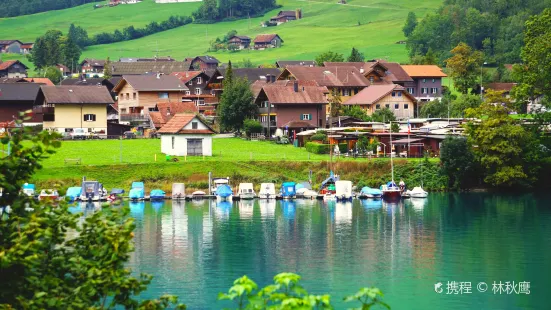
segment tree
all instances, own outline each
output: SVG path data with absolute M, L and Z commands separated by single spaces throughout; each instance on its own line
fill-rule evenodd
M 367 122 L 371 120 L 371 116 L 367 115 L 366 111 L 361 108 L 360 106 L 354 105 L 347 105 L 342 107 L 341 113 L 342 115 L 357 118 Z
M 111 79 L 112 77 L 112 75 L 111 62 L 109 57 L 107 57 L 104 68 L 103 77 L 103 78 L 107 79 Z
M 450 52 L 454 55 L 446 60 L 447 66 L 450 70 L 450 76 L 453 80 L 457 90 L 464 94 L 467 94 L 470 88 L 474 88 L 478 85 L 478 81 L 480 77 L 480 72 L 483 62 L 483 53 L 479 51 L 474 51 L 471 47 L 464 43 L 458 43 L 460 44 Z
M 37 38 L 29 59 L 32 61 L 36 68 L 40 69 L 47 66 L 53 66 L 57 64 L 62 62 L 63 58 L 63 51 L 61 47 L 61 42 L 62 32 L 55 30 L 49 30 L 42 36 Z
M 397 133 L 400 132 L 400 127 L 397 123 L 393 122 L 391 125 L 390 131 L 393 133 Z
M 63 78 L 61 71 L 55 66 L 48 66 L 43 69 L 43 76 L 49 79 L 55 84 L 59 84 Z
M 381 122 L 385 123 L 396 120 L 396 118 L 393 112 L 388 108 L 382 108 L 384 109 L 379 109 L 374 112 L 371 117 L 374 122 Z
M 249 59 L 243 59 L 238 65 L 239 68 L 255 68 L 255 67 L 251 60 Z
M 257 107 L 253 101 L 253 95 L 250 89 L 248 81 L 245 79 L 239 79 L 232 78 L 228 84 L 227 73 L 224 83 L 224 91 L 220 99 L 219 110 L 219 119 L 222 130 L 230 131 L 233 130 L 239 132 L 243 127 L 245 119 L 254 117 L 257 111 Z
M 442 173 L 448 177 L 448 187 L 456 189 L 463 189 L 469 187 L 469 180 L 475 179 L 471 176 L 476 173 L 476 160 L 474 155 L 472 146 L 469 143 L 466 138 L 449 136 L 442 142 L 442 145 L 440 151 L 440 158 L 442 165 L 441 167 Z
M 350 55 L 347 60 L 349 62 L 364 62 L 365 57 L 364 56 L 363 54 L 356 49 L 354 48 L 353 47 Z
M 450 113 L 451 117 L 456 117 L 461 118 L 465 117 L 467 109 L 475 109 L 479 107 L 482 102 L 482 100 L 479 95 L 471 94 L 465 94 L 460 96 L 450 104 Z
M 217 1 L 215 0 L 204 0 L 198 10 L 192 13 L 193 17 L 197 20 L 217 20 L 218 18 L 218 12 Z
M 232 65 L 231 61 L 228 61 L 228 67 L 224 76 L 223 85 L 225 88 L 227 84 L 229 87 L 233 82 L 233 72 Z
M 447 117 L 448 113 L 448 100 L 444 98 L 441 100 L 438 99 L 424 103 L 420 110 L 419 117 L 428 118 L 432 117 L 433 118 L 443 118 Z
M 317 56 L 315 60 L 317 65 L 319 66 L 323 66 L 325 61 L 326 62 L 344 62 L 344 55 L 329 51 L 321 54 Z
M 548 42 L 551 42 L 551 9 L 545 9 L 541 14 L 531 17 L 526 23 L 526 28 L 524 32 L 524 44 L 521 54 L 523 65 L 515 68 L 517 70 L 516 75 L 520 80 L 520 84 L 513 90 L 513 96 L 520 101 L 534 100 L 538 96 L 543 95 L 547 102 L 551 102 L 551 89 L 549 86 L 551 83 L 551 47 Z
M 244 121 L 244 125 L 243 125 L 245 133 L 246 133 L 247 137 L 250 137 L 252 133 L 261 133 L 263 128 L 262 124 L 259 122 L 253 119 L 247 119 Z
M 413 12 L 409 12 L 407 17 L 406 22 L 402 30 L 405 36 L 408 37 L 412 34 L 415 29 L 417 25 L 417 18 L 415 13 Z
M 434 52 L 432 48 L 429 48 L 423 60 L 423 64 L 426 65 L 436 65 L 438 61 L 436 53 Z
M 32 49 L 31 54 L 28 55 L 28 59 L 34 64 L 37 69 L 40 69 L 46 66 L 46 47 L 43 37 L 38 37 L 40 38 L 37 38 Z
M 527 129 L 516 120 L 509 116 L 514 111 L 513 104 L 510 99 L 504 97 L 501 92 L 489 90 L 486 95 L 486 101 L 478 108 L 467 110 L 467 116 L 481 119 L 478 123 L 470 122 L 467 127 L 467 133 L 470 143 L 476 146 L 475 154 L 480 162 L 484 173 L 484 181 L 488 184 L 496 187 L 531 186 L 536 180 L 540 166 L 541 148 L 535 133 Z
M 330 111 L 330 116 L 333 117 L 337 117 L 341 115 L 342 103 L 341 95 L 340 94 L 339 90 L 335 89 L 331 90 L 331 95 L 329 99 Z
M 70 68 L 74 68 L 79 62 L 80 57 L 82 53 L 78 45 L 69 37 L 60 37 L 60 45 L 62 53 L 62 59 L 61 63 L 65 65 Z
M 74 24 L 71 24 L 67 35 L 75 44 L 79 46 L 80 49 L 83 49 L 90 44 L 88 34 L 86 30 L 79 26 L 75 26 Z
M 177 299 L 173 296 L 164 296 L 159 300 L 137 300 L 137 295 L 146 289 L 151 280 L 150 276 L 143 274 L 136 279 L 127 265 L 133 246 L 133 232 L 135 225 L 128 208 L 106 208 L 87 217 L 79 224 L 80 214 L 71 215 L 65 202 L 54 205 L 50 202 L 40 202 L 21 193 L 23 186 L 41 166 L 41 161 L 61 145 L 57 134 L 44 131 L 37 134 L 30 126 L 13 129 L 11 135 L 4 135 L 0 142 L 5 146 L 10 145 L 11 153 L 0 160 L 0 188 L 4 188 L 0 200 L 0 252 L 1 256 L 0 275 L 0 308 L 15 309 L 111 309 L 119 308 L 136 309 L 162 309 L 173 307 L 184 309 L 183 305 L 176 306 Z M 21 125 L 24 119 L 18 119 L 17 123 Z

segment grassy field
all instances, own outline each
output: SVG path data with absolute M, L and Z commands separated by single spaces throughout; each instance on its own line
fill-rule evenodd
M 312 59 L 322 52 L 329 50 L 349 54 L 352 47 L 356 47 L 369 58 L 386 58 L 393 61 L 405 62 L 408 58 L 405 46 L 395 43 L 404 39 L 401 29 L 409 11 L 415 11 L 419 17 L 433 10 L 443 1 L 433 0 L 418 2 L 407 0 L 349 0 L 347 5 L 338 5 L 334 0 L 314 1 L 292 0 L 280 0 L 279 2 L 287 11 L 302 7 L 304 19 L 272 28 L 262 28 L 259 23 L 275 15 L 279 9 L 270 12 L 263 17 L 209 25 L 191 24 L 136 40 L 105 45 L 91 46 L 84 52 L 83 57 L 105 58 L 109 56 L 113 59 L 120 57 L 149 57 L 157 53 L 162 56 L 169 55 L 177 59 L 206 53 L 210 42 L 217 37 L 221 37 L 230 30 L 237 30 L 239 34 L 253 37 L 258 34 L 277 32 L 285 42 L 282 48 L 262 51 L 219 52 L 211 53 L 222 61 L 250 59 L 256 64 L 271 63 L 281 59 Z M 123 5 L 113 8 L 93 9 L 88 5 L 64 10 L 6 19 L 0 19 L 0 37 L 12 37 L 14 33 L 19 33 L 18 38 L 28 41 L 43 33 L 47 29 L 57 28 L 66 31 L 71 21 L 84 27 L 90 34 L 122 28 L 129 25 L 142 26 L 153 20 L 161 21 L 172 14 L 188 15 L 197 8 L 198 3 L 156 4 L 151 0 L 134 5 Z
M 100 141 L 65 141 L 56 153 L 43 162 L 43 167 L 33 180 L 41 187 L 66 187 L 80 184 L 82 176 L 103 181 L 108 188 L 117 187 L 129 187 L 132 181 L 143 180 L 149 188 L 156 187 L 169 191 L 173 182 L 184 182 L 191 188 L 202 189 L 206 187 L 209 170 L 218 176 L 230 176 L 235 184 L 244 181 L 257 183 L 268 182 L 280 183 L 287 180 L 299 181 L 307 179 L 310 169 L 314 174 L 314 182 L 321 182 L 329 173 L 329 155 L 309 155 L 304 148 L 298 148 L 288 145 L 278 145 L 267 142 L 247 141 L 232 138 L 228 139 L 214 139 L 213 144 L 214 157 L 189 157 L 186 162 L 183 158 L 178 162 L 167 162 L 164 155 L 160 152 L 160 141 L 147 139 L 139 140 L 122 140 L 122 164 L 121 159 L 121 141 L 116 140 Z M 334 171 L 357 183 L 378 186 L 390 177 L 390 164 L 388 159 L 334 159 Z M 396 160 L 396 177 L 418 182 L 420 175 L 411 171 L 418 171 L 421 159 Z M 64 160 L 68 158 L 81 158 L 82 165 L 66 165 Z M 436 181 L 433 185 L 427 185 L 440 189 L 442 185 Z M 438 160 L 431 160 L 430 165 L 437 166 Z M 154 160 L 157 153 L 157 162 Z

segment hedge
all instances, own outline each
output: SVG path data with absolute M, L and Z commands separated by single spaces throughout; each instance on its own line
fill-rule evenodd
M 311 153 L 318 154 L 329 154 L 330 152 L 330 148 L 333 147 L 334 149 L 334 145 L 325 144 L 321 144 L 313 142 L 307 142 L 305 146 L 306 150 Z M 343 153 L 347 152 L 348 148 L 346 143 L 341 143 L 343 144 L 339 144 L 339 149 L 341 153 Z

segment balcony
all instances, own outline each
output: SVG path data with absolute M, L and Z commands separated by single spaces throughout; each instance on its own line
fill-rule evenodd
M 266 107 L 264 108 L 259 108 L 259 114 L 266 114 L 266 115 L 268 114 L 268 110 L 270 110 L 270 114 L 276 113 L 277 111 L 278 110 L 274 107 L 271 107 L 270 109 Z
M 53 107 L 38 106 L 34 106 L 33 109 L 33 113 L 38 114 L 54 114 L 55 112 L 55 108 Z
M 277 125 L 277 123 L 274 119 L 273 121 L 267 122 L 268 121 L 261 122 L 262 126 L 266 128 L 269 126 L 272 128 L 275 128 Z
M 120 114 L 120 121 L 147 121 L 149 120 L 149 116 L 148 114 L 134 113 L 129 113 L 125 114 Z

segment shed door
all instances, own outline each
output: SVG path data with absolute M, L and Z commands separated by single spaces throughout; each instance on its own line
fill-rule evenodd
M 203 154 L 202 150 L 203 148 L 203 139 L 187 139 L 187 152 L 188 156 L 202 156 Z

